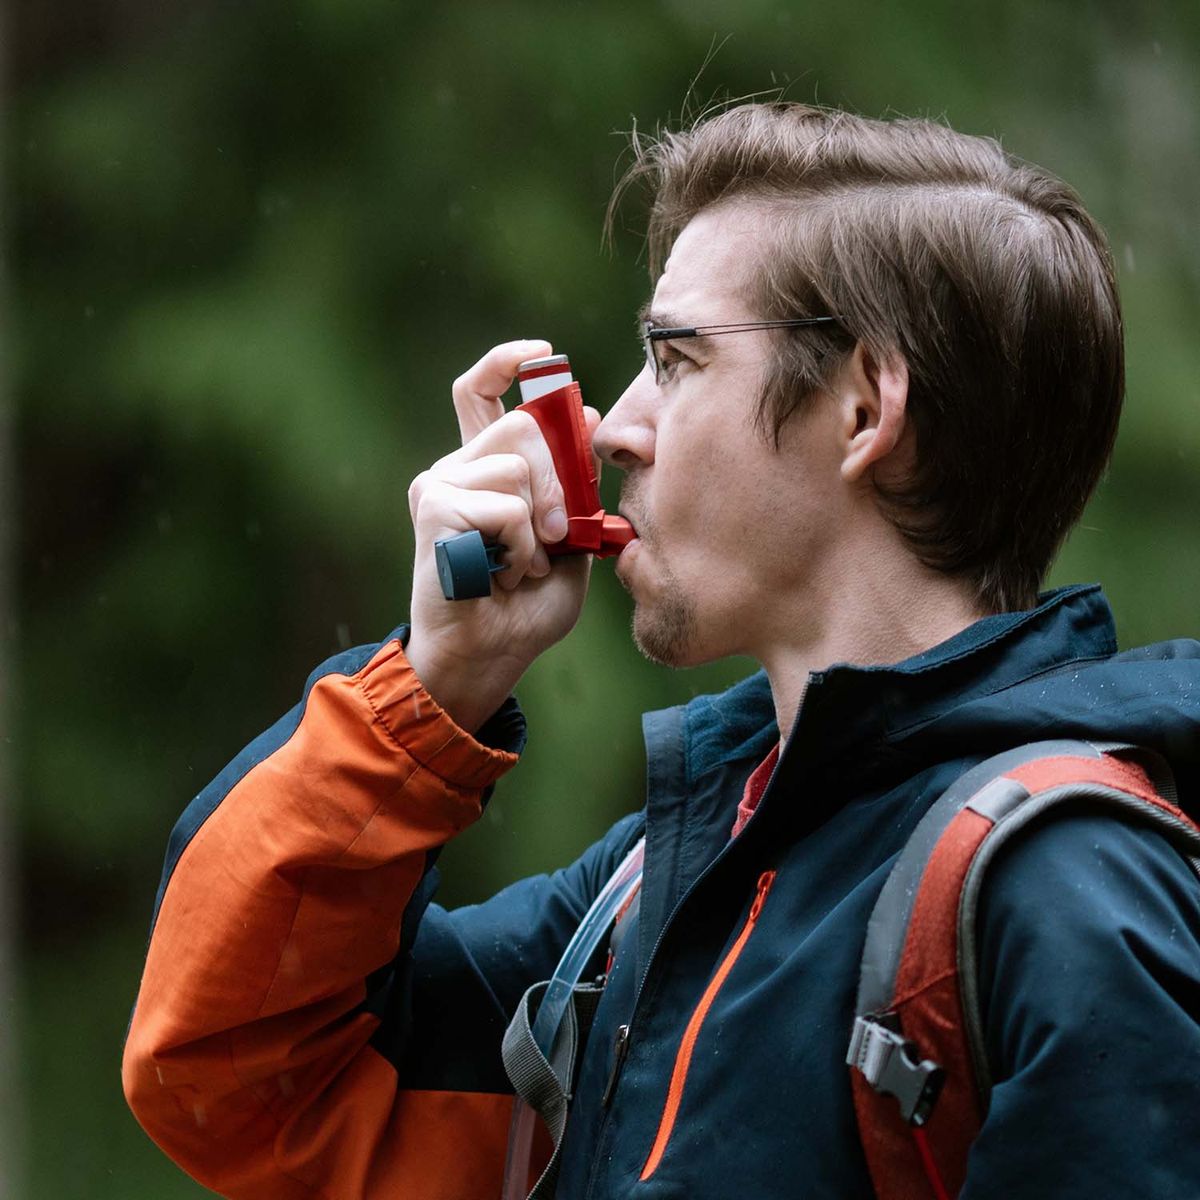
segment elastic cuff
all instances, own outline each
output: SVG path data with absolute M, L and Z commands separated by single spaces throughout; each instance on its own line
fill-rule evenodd
M 454 787 L 477 789 L 490 786 L 519 760 L 517 751 L 490 747 L 459 727 L 428 693 L 410 665 L 399 640 L 394 639 L 385 643 L 359 673 L 359 683 L 378 721 L 402 750 Z M 522 717 L 520 738 L 504 737 L 503 741 L 518 751 L 524 744 Z M 488 725 L 505 713 L 504 727 L 512 721 L 505 704 Z M 490 742 L 494 737 L 494 730 L 486 727 Z
M 515 696 L 510 695 L 497 710 L 475 733 L 476 740 L 488 748 L 502 750 L 519 756 L 523 751 L 526 743 L 527 726 L 523 713 Z

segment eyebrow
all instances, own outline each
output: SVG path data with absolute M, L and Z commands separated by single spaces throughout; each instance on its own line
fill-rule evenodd
M 678 328 L 691 329 L 697 327 L 685 318 L 671 312 L 651 311 L 652 301 L 647 300 L 640 308 L 637 317 L 637 335 L 641 337 L 647 323 L 654 328 Z M 697 335 L 693 338 L 689 338 L 700 352 L 712 352 L 712 339 L 704 335 Z
M 637 314 L 639 332 L 647 322 L 653 327 L 667 328 L 690 327 L 685 319 L 668 312 L 653 312 L 651 308 L 653 301 L 648 299 L 640 307 Z

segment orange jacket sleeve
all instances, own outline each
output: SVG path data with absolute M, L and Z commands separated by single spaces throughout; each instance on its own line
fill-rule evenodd
M 245 752 L 193 803 L 173 838 L 137 1004 L 125 1051 L 123 1077 L 128 1102 L 151 1137 L 200 1182 L 229 1197 L 251 1200 L 412 1196 L 427 1200 L 497 1195 L 512 1097 L 496 1089 L 406 1086 L 394 1063 L 371 1042 L 384 1017 L 368 1002 L 369 981 L 398 959 L 407 906 L 436 849 L 480 815 L 483 791 L 516 761 L 516 753 L 488 748 L 455 726 L 424 691 L 395 639 L 314 675 L 302 705 Z

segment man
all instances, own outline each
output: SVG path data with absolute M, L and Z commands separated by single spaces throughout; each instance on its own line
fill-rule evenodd
M 1185 797 L 1194 793 L 1200 713 L 1200 647 L 1185 642 L 1118 656 L 1107 606 L 1095 587 L 1036 595 L 1048 565 L 1105 467 L 1124 389 L 1120 313 L 1105 240 L 1069 188 L 986 142 L 923 121 L 884 123 L 788 104 L 736 107 L 643 150 L 633 174 L 652 180 L 650 328 L 647 364 L 602 422 L 589 414 L 597 454 L 625 474 L 621 510 L 639 530 L 616 567 L 634 602 L 634 637 L 649 656 L 675 666 L 751 654 L 765 669 L 725 694 L 648 717 L 646 810 L 625 819 L 567 870 L 514 885 L 486 904 L 449 913 L 430 902 L 437 848 L 476 817 L 488 789 L 518 758 L 524 729 L 510 694 L 530 662 L 572 628 L 587 590 L 587 562 L 548 559 L 544 547 L 565 535 L 560 488 L 535 424 L 499 403 L 520 361 L 550 351 L 546 342 L 507 343 L 492 350 L 453 387 L 465 445 L 415 480 L 410 495 L 417 544 L 410 626 L 378 646 L 346 653 L 317 669 L 299 707 L 249 747 L 191 805 L 173 836 L 124 1069 L 128 1098 L 151 1135 L 201 1181 L 231 1197 L 496 1197 L 512 1100 L 498 1048 L 524 989 L 548 976 L 591 899 L 643 831 L 647 858 L 636 915 L 621 936 L 580 1066 L 560 1162 L 559 1197 L 872 1196 L 844 1060 L 866 921 L 893 861 L 927 807 L 974 762 L 1023 742 L 1062 735 L 1147 745 L 1170 758 Z M 996 866 L 981 905 L 979 982 L 994 1089 L 961 1196 L 1184 1197 L 1200 1192 L 1200 887 L 1183 859 L 1155 833 L 1083 811 L 1019 840 Z M 431 543 L 473 527 L 509 547 L 492 599 L 452 605 L 440 596 Z

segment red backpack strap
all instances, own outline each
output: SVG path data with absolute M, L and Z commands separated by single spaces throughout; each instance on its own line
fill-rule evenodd
M 878 1200 L 950 1200 L 964 1183 L 969 1148 L 982 1125 L 991 1086 L 979 1006 L 975 914 L 986 870 L 1003 844 L 1031 822 L 1068 805 L 1082 803 L 1151 825 L 1168 838 L 1200 871 L 1200 830 L 1174 803 L 1174 789 L 1164 765 L 1155 759 L 1153 783 L 1146 770 L 1121 754 L 1142 752 L 1075 741 L 1047 741 L 1023 746 L 988 759 L 958 779 L 923 817 L 894 865 L 869 921 L 848 1060 L 861 1139 Z

